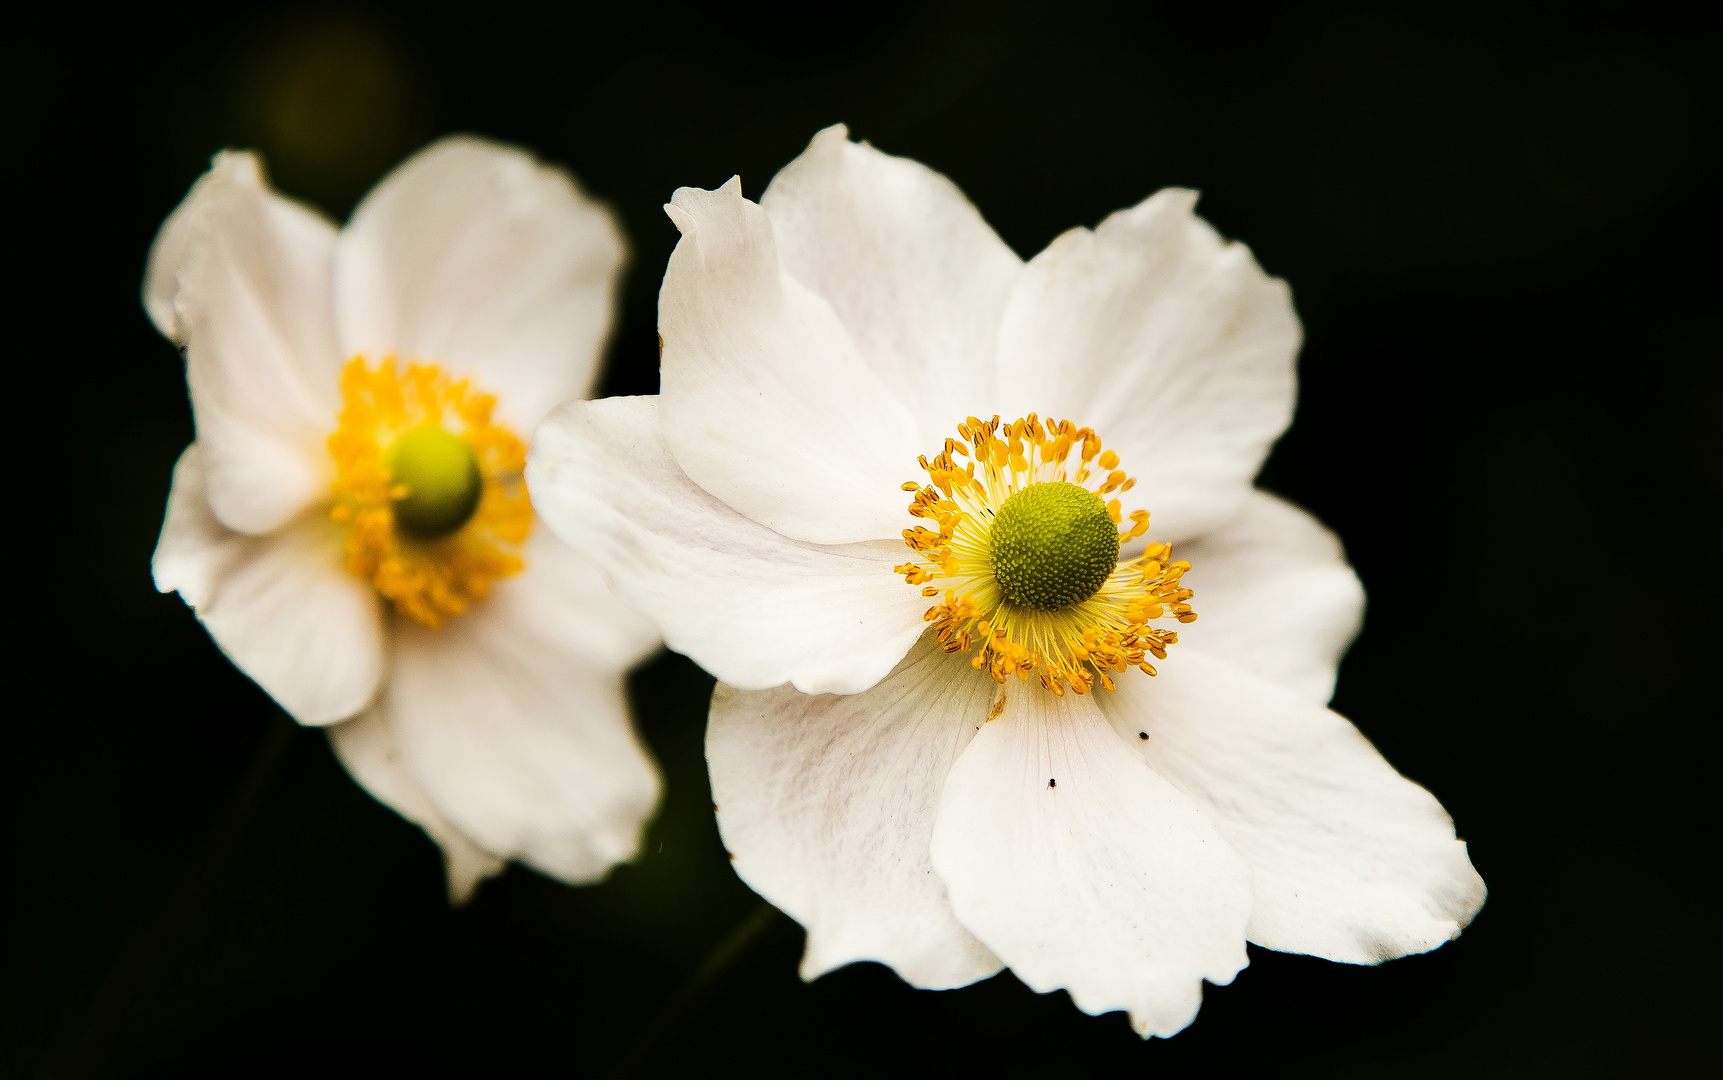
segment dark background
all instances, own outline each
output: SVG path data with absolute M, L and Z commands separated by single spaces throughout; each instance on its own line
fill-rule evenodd
M 1715 1057 L 1719 1022 L 1717 536 L 1723 392 L 1717 261 L 1722 50 L 1718 22 L 1647 4 L 1556 3 L 1349 4 L 1100 6 L 623 4 L 546 15 L 481 4 L 444 16 L 415 5 L 152 12 L 11 25 L 4 47 L 12 290 L 10 613 L 4 795 L 9 802 L 0 1073 L 22 1076 L 231 1077 L 684 1074 L 984 1075 L 1589 1076 L 1654 1075 Z M 1450 809 L 1492 894 L 1473 928 L 1439 952 L 1368 970 L 1264 952 L 1174 1040 L 1140 1044 L 1119 1015 L 1091 1018 L 1004 975 L 961 992 L 915 992 L 875 964 L 800 983 L 800 930 L 759 903 L 731 874 L 712 824 L 700 747 L 709 679 L 682 657 L 659 656 L 632 678 L 639 721 L 669 781 L 644 857 L 597 888 L 570 889 L 515 867 L 461 911 L 448 908 L 434 845 L 347 780 L 319 734 L 296 729 L 222 659 L 178 598 L 154 594 L 147 569 L 173 460 L 192 433 L 179 360 L 146 322 L 136 297 L 148 241 L 217 148 L 259 148 L 280 187 L 340 217 L 396 160 L 444 131 L 472 131 L 523 144 L 572 170 L 621 213 L 635 252 L 606 392 L 653 392 L 655 289 L 676 234 L 659 209 L 677 185 L 715 186 L 737 172 L 751 197 L 828 122 L 949 174 L 1021 255 L 1173 182 L 1203 189 L 1202 213 L 1290 282 L 1307 328 L 1299 412 L 1261 481 L 1316 511 L 1346 542 L 1371 597 L 1365 631 L 1343 666 L 1336 706 Z

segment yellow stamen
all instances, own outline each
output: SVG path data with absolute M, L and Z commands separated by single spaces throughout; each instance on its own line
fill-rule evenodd
M 925 613 L 947 652 L 976 652 L 970 663 L 1003 684 L 1013 675 L 1026 682 L 1035 672 L 1041 685 L 1056 694 L 1090 692 L 1098 680 L 1103 689 L 1114 689 L 1113 676 L 1134 667 L 1152 676 L 1156 672 L 1148 657 L 1163 661 L 1178 632 L 1146 625 L 1164 617 L 1184 624 L 1197 619 L 1188 602 L 1194 594 L 1180 583 L 1190 564 L 1171 560 L 1170 545 L 1150 542 L 1138 557 L 1120 561 L 1099 589 L 1085 599 L 1051 611 L 1010 601 L 994 575 L 991 532 L 997 512 L 1016 492 L 1040 483 L 1073 483 L 1100 498 L 1123 543 L 1147 534 L 1149 512 L 1137 509 L 1124 518 L 1119 499 L 1106 496 L 1130 490 L 1136 483 L 1121 470 L 1116 452 L 1104 451 L 1098 434 L 1067 421 L 1042 421 L 1032 414 L 1008 424 L 969 417 L 956 428 L 963 441 L 947 439 L 940 455 L 919 462 L 932 481 L 915 493 L 909 514 L 932 523 L 938 531 L 918 525 L 902 534 L 915 559 L 894 569 L 926 596 L 943 598 Z
M 455 380 L 435 365 L 407 364 L 403 372 L 392 355 L 369 369 L 361 356 L 347 362 L 340 376 L 343 402 L 336 430 L 326 442 L 336 467 L 331 518 L 349 529 L 345 547 L 348 570 L 369 583 L 404 616 L 433 629 L 487 595 L 494 580 L 517 573 L 525 566 L 518 551 L 532 528 L 533 512 L 522 476 L 527 446 L 512 430 L 492 420 L 495 396 L 474 389 L 466 379 Z M 414 493 L 391 474 L 389 449 L 410 433 L 419 439 L 430 429 L 460 438 L 477 463 L 482 485 L 477 505 L 459 528 L 433 538 L 413 534 L 396 520 L 396 507 Z

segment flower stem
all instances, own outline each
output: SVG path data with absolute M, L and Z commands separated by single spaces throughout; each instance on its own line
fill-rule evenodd
M 622 1080 L 626 1077 L 645 1075 L 652 1058 L 672 1032 L 680 1028 L 730 966 L 784 922 L 784 916 L 770 903 L 762 901 L 722 939 L 635 1036 L 605 1075 L 606 1080 Z
M 246 769 L 161 903 L 132 931 L 78 1024 L 63 1031 L 59 1044 L 47 1059 L 41 1075 L 75 1077 L 105 1074 L 113 1070 L 117 1042 L 177 952 L 207 922 L 226 877 L 300 727 L 280 710 L 273 712 Z

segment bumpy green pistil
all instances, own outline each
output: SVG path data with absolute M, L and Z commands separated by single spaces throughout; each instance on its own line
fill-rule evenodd
M 409 431 L 395 440 L 385 454 L 392 482 L 407 489 L 402 496 L 393 500 L 394 521 L 404 532 L 422 539 L 437 539 L 457 531 L 475 514 L 482 492 L 483 478 L 476 457 L 465 440 L 438 427 L 426 426 Z
M 1101 588 L 1117 565 L 1120 544 L 1116 527 L 1100 497 L 1077 485 L 1063 481 L 1034 484 L 1015 493 L 999 508 L 991 531 L 990 552 L 993 572 L 1006 599 L 1021 606 L 1048 611 L 1062 609 L 1089 599 Z

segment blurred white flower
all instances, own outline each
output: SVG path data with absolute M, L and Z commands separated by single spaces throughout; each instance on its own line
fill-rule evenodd
M 682 233 L 661 290 L 662 395 L 563 405 L 541 425 L 527 471 L 546 522 L 605 569 L 619 595 L 655 620 L 668 642 L 718 675 L 706 746 L 722 834 L 742 879 L 807 927 L 806 978 L 861 959 L 885 962 L 918 987 L 956 987 L 1009 967 L 1038 992 L 1064 987 L 1088 1013 L 1125 1009 L 1142 1035 L 1172 1035 L 1194 1019 L 1204 980 L 1226 984 L 1246 963 L 1245 942 L 1362 964 L 1428 950 L 1454 937 L 1482 905 L 1485 889 L 1438 801 L 1396 773 L 1346 720 L 1326 709 L 1339 657 L 1359 626 L 1363 594 L 1334 537 L 1307 514 L 1251 486 L 1266 451 L 1291 418 L 1300 330 L 1285 286 L 1193 214 L 1194 193 L 1168 189 L 1088 230 L 1071 230 L 1025 265 L 945 177 L 849 140 L 841 127 L 826 130 L 751 203 L 734 180 L 715 191 L 680 189 L 667 209 Z M 1156 543 L 1141 540 L 1152 508 Z
M 178 462 L 153 569 L 158 589 L 180 592 L 227 655 L 302 724 L 324 725 L 349 772 L 378 798 L 424 828 L 443 848 L 454 901 L 513 858 L 570 883 L 590 882 L 635 853 L 660 783 L 629 722 L 622 673 L 658 644 L 652 628 L 614 599 L 590 563 L 538 527 L 522 474 L 526 435 L 555 402 L 589 392 L 610 327 L 624 243 L 612 216 L 564 175 L 515 150 L 467 137 L 437 142 L 403 164 L 363 201 L 344 230 L 270 190 L 253 155 L 223 152 L 164 224 L 150 252 L 143 301 L 157 328 L 183 348 L 197 437 Z

